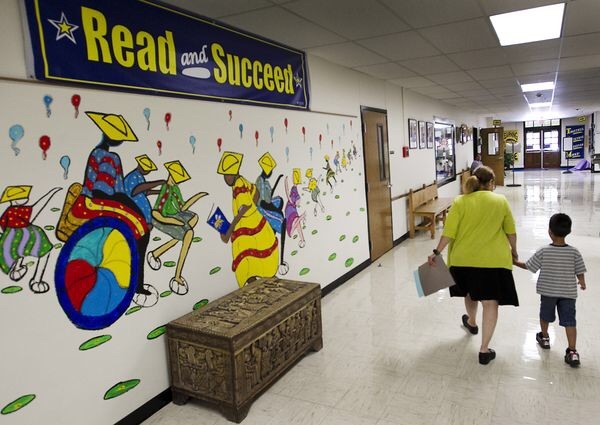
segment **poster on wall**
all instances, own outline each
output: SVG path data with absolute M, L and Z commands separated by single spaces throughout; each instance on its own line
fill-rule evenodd
M 570 159 L 584 158 L 584 147 L 585 129 L 585 125 L 573 125 L 569 126 L 566 126 L 566 137 L 572 138 L 572 147 Z
M 28 72 L 37 79 L 91 85 L 111 90 L 124 90 L 174 96 L 181 96 L 220 101 L 224 100 L 266 106 L 274 106 L 307 110 L 309 106 L 309 91 L 305 56 L 303 52 L 185 11 L 148 0 L 121 0 L 117 5 L 109 1 L 91 3 L 83 0 L 60 0 L 54 1 L 24 0 L 26 12 L 25 24 L 31 42 L 28 54 Z

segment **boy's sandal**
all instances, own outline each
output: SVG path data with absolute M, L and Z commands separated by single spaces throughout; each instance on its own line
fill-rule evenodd
M 578 367 L 580 364 L 580 358 L 579 354 L 576 350 L 572 350 L 568 348 L 566 351 L 565 358 L 564 356 L 565 363 L 569 364 L 572 367 Z
M 544 337 L 541 331 L 536 334 L 536 340 L 542 349 L 550 349 L 550 341 L 549 337 Z
M 462 317 L 462 323 L 463 325 L 471 334 L 476 335 L 478 332 L 478 326 L 472 326 L 468 324 L 468 322 L 469 316 L 465 314 Z
M 488 352 L 484 353 L 479 352 L 479 363 L 483 365 L 487 365 L 491 361 L 496 358 L 496 354 L 494 350 L 489 348 Z

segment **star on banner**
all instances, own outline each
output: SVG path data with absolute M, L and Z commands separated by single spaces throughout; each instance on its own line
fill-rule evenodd
M 76 45 L 76 40 L 74 36 L 73 32 L 79 28 L 79 26 L 69 23 L 64 13 L 65 12 L 61 12 L 61 16 L 60 21 L 49 19 L 47 20 L 57 29 L 56 42 L 64 37 L 66 37 Z

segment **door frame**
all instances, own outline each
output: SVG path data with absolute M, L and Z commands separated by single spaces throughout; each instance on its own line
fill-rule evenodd
M 393 221 L 393 208 L 392 208 L 390 160 L 388 114 L 386 109 L 383 109 L 361 105 L 360 109 L 361 131 L 361 135 L 363 151 L 364 186 L 365 198 L 367 205 L 367 225 L 369 249 L 369 260 L 371 263 L 375 260 L 372 256 L 371 225 L 371 220 L 369 212 L 369 199 L 368 182 L 366 156 L 365 129 L 365 125 L 363 116 L 363 112 L 372 112 L 384 114 L 385 116 L 386 135 L 388 140 L 387 144 L 388 148 L 386 153 L 387 155 L 387 171 L 390 181 L 390 206 L 389 204 L 391 221 L 390 232 L 391 247 L 393 248 L 394 244 Z

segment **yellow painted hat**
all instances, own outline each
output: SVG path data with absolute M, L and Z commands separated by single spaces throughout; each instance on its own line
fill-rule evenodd
M 258 161 L 258 162 L 262 169 L 266 174 L 268 174 L 275 168 L 277 164 L 276 162 L 269 152 L 266 152 Z
M 90 118 L 109 139 L 116 141 L 139 141 L 129 125 L 122 115 L 100 113 L 85 111 L 86 115 Z
M 24 186 L 7 186 L 3 193 L 1 198 L 0 203 L 4 203 L 4 202 L 28 198 L 32 188 L 32 186 L 28 186 L 22 185 Z
M 293 183 L 296 185 L 298 185 L 302 183 L 302 179 L 301 170 L 300 168 L 294 168 L 293 171 Z
M 146 154 L 135 157 L 135 159 L 141 168 L 145 171 L 153 171 L 157 170 L 157 167 L 155 163 L 150 159 L 148 155 L 147 156 Z
M 325 155 L 324 158 L 326 161 L 329 161 L 330 158 L 329 155 Z
M 224 175 L 237 175 L 239 172 L 243 158 L 243 154 L 239 153 L 225 151 L 223 154 L 218 167 L 217 173 Z
M 167 162 L 163 164 L 167 169 L 171 177 L 172 177 L 176 184 L 189 180 L 191 177 L 183 166 L 180 161 L 176 160 L 176 161 Z
M 312 168 L 308 168 L 306 171 L 305 176 L 310 179 L 311 177 L 312 179 L 313 174 L 313 170 Z

